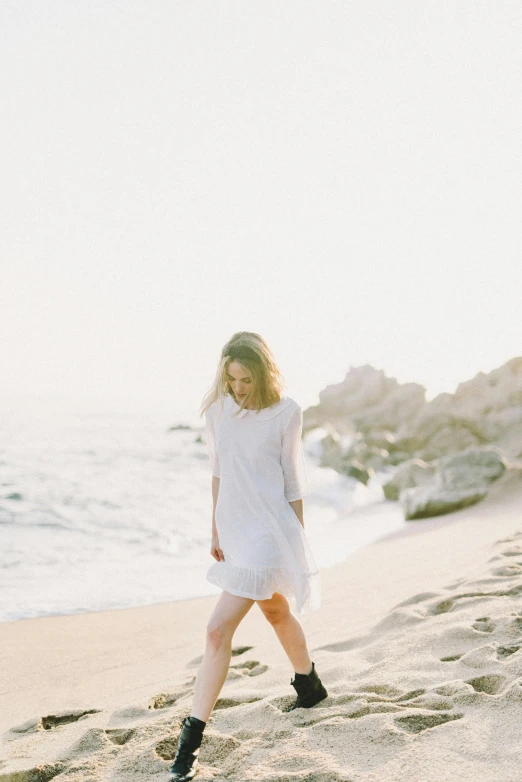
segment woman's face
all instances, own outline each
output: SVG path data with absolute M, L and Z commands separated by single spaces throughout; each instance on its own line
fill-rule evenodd
M 252 389 L 252 379 L 246 368 L 239 363 L 234 361 L 229 363 L 226 376 L 237 403 L 241 404 L 245 397 Z

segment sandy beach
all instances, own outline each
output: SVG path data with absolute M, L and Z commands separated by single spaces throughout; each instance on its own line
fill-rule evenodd
M 399 782 L 493 781 L 516 782 L 522 778 L 522 469 L 511 469 L 491 487 L 487 499 L 475 506 L 429 520 L 411 522 L 406 529 L 356 551 L 343 563 L 322 571 L 322 608 L 301 618 L 313 658 L 330 696 L 311 710 L 285 711 L 294 700 L 291 666 L 270 626 L 255 604 L 235 634 L 230 672 L 204 734 L 197 779 L 286 782 Z M 180 719 L 190 712 L 193 681 L 203 651 L 206 621 L 217 598 L 207 597 L 148 607 L 68 616 L 21 620 L 0 625 L 1 729 L 0 780 L 39 782 L 45 780 L 133 782 L 165 778 L 176 747 Z
M 519 207 L 522 199 L 520 57 L 522 2 L 224 2 L 15 0 L 0 4 L 3 102 L 2 274 L 0 306 L 0 782 L 167 782 L 176 752 L 193 762 L 191 741 L 178 743 L 182 726 L 202 740 L 194 782 L 522 782 L 522 275 Z M 251 607 L 234 634 L 229 670 L 205 727 L 189 719 L 208 636 L 218 651 L 230 622 L 209 623 L 222 589 L 251 597 Z M 311 708 L 294 708 L 305 661 L 297 626 L 268 605 L 269 622 L 255 601 L 285 589 L 304 631 L 311 659 L 328 695 Z M 199 702 L 193 717 L 208 716 Z

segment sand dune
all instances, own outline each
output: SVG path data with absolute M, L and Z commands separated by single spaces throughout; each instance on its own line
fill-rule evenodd
M 406 534 L 392 535 L 354 554 L 343 563 L 323 572 L 323 608 L 303 621 L 318 670 L 329 691 L 329 697 L 313 708 L 286 711 L 296 696 L 289 683 L 292 671 L 268 624 L 255 606 L 236 632 L 231 669 L 204 735 L 197 779 L 222 781 L 319 782 L 442 782 L 458 780 L 520 782 L 522 776 L 522 486 L 518 471 L 508 474 L 484 504 L 427 523 L 414 521 Z M 39 782 L 43 780 L 129 782 L 165 779 L 176 746 L 180 720 L 189 712 L 195 674 L 201 655 L 205 623 L 215 597 L 151 608 L 11 623 L 0 627 L 4 673 L 3 695 L 0 781 Z M 134 640 L 131 654 L 119 646 L 124 638 Z M 102 687 L 112 669 L 116 683 Z M 175 646 L 175 662 L 163 656 L 164 649 L 172 653 Z M 59 709 L 43 708 L 43 703 L 65 706 Z M 51 667 L 44 659 L 54 649 Z

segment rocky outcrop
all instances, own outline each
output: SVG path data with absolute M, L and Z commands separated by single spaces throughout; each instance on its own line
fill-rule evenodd
M 424 388 L 416 383 L 402 384 L 369 365 L 351 367 L 342 382 L 326 387 L 319 395 L 320 403 L 304 411 L 303 432 L 319 427 L 325 430 L 321 463 L 366 483 L 376 471 L 394 472 L 384 488 L 386 498 L 397 499 L 406 491 L 402 499 L 408 518 L 421 518 L 420 514 L 433 515 L 482 499 L 489 483 L 472 470 L 472 454 L 484 454 L 486 446 L 495 446 L 507 461 L 522 458 L 522 357 L 517 357 L 487 374 L 480 372 L 471 380 L 461 383 L 453 394 L 443 393 L 427 403 Z M 462 468 L 452 467 L 454 478 L 451 488 L 447 482 L 449 466 L 444 467 L 444 486 L 440 482 L 442 459 L 456 453 L 462 454 Z
M 439 515 L 453 511 L 482 500 L 487 494 L 489 484 L 498 479 L 504 472 L 508 465 L 506 460 L 500 449 L 492 447 L 471 448 L 440 458 L 430 466 L 433 470 L 431 478 L 427 480 L 426 471 L 419 470 L 411 476 L 416 484 L 401 489 L 398 498 L 404 510 L 405 519 L 410 520 Z
M 402 492 L 400 499 L 404 512 L 405 520 L 423 519 L 448 513 L 476 503 L 485 498 L 487 494 L 487 488 L 481 487 L 452 491 L 439 489 L 441 488 L 435 484 L 413 489 L 407 489 Z
M 515 358 L 488 374 L 480 373 L 469 381 L 459 384 L 454 394 L 440 394 L 421 408 L 416 416 L 397 430 L 396 446 L 426 460 L 434 459 L 449 452 L 479 445 L 496 444 L 513 460 L 522 456 L 522 357 Z
M 435 473 L 435 467 L 419 459 L 414 458 L 401 463 L 396 469 L 391 476 L 382 486 L 386 499 L 394 500 L 398 500 L 401 493 L 404 490 L 429 484 L 432 480 Z
M 341 434 L 361 432 L 365 433 L 394 432 L 400 425 L 404 424 L 422 408 L 425 403 L 425 388 L 415 383 L 399 384 L 395 378 L 387 378 L 382 370 L 377 370 L 370 365 L 365 365 L 357 368 L 351 367 L 341 383 L 327 386 L 319 395 L 320 404 L 307 408 L 304 412 L 304 428 L 311 429 L 328 423 L 336 427 Z

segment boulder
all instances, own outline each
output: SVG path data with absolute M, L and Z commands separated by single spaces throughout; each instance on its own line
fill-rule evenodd
M 367 467 L 361 463 L 354 459 L 344 464 L 343 472 L 350 477 L 354 478 L 366 486 L 370 478 L 375 473 L 372 469 Z
M 391 476 L 382 486 L 386 499 L 395 500 L 399 498 L 400 492 L 405 489 L 428 484 L 432 480 L 435 470 L 433 466 L 428 464 L 422 460 L 416 459 L 410 459 L 402 463 L 396 468 Z
M 350 444 L 346 447 L 341 438 L 333 436 L 329 434 L 322 440 L 323 450 L 320 460 L 320 466 L 333 468 L 338 472 L 355 478 L 366 485 L 374 471 L 371 465 L 366 465 L 358 458 L 360 454 L 368 450 L 368 448 L 364 442 L 350 438 Z M 378 465 L 382 464 L 382 458 Z
M 481 501 L 487 494 L 487 488 L 481 487 L 453 491 L 444 489 L 434 483 L 428 485 L 405 489 L 399 494 L 399 500 L 403 508 L 405 519 L 410 520 L 421 519 L 445 514 Z
M 469 448 L 461 452 L 447 455 L 441 458 L 431 467 L 435 469 L 432 479 L 426 484 L 407 487 L 399 491 L 399 500 L 403 508 L 406 521 L 444 514 L 475 503 L 483 499 L 487 494 L 489 484 L 498 479 L 503 473 L 508 465 L 500 449 L 492 447 L 481 448 Z M 417 466 L 416 479 L 420 474 Z
M 458 453 L 449 454 L 439 459 L 436 464 L 436 474 L 441 487 L 451 490 L 460 490 L 480 486 L 486 486 L 501 476 L 507 467 L 507 462 L 502 452 L 498 447 L 469 448 Z

